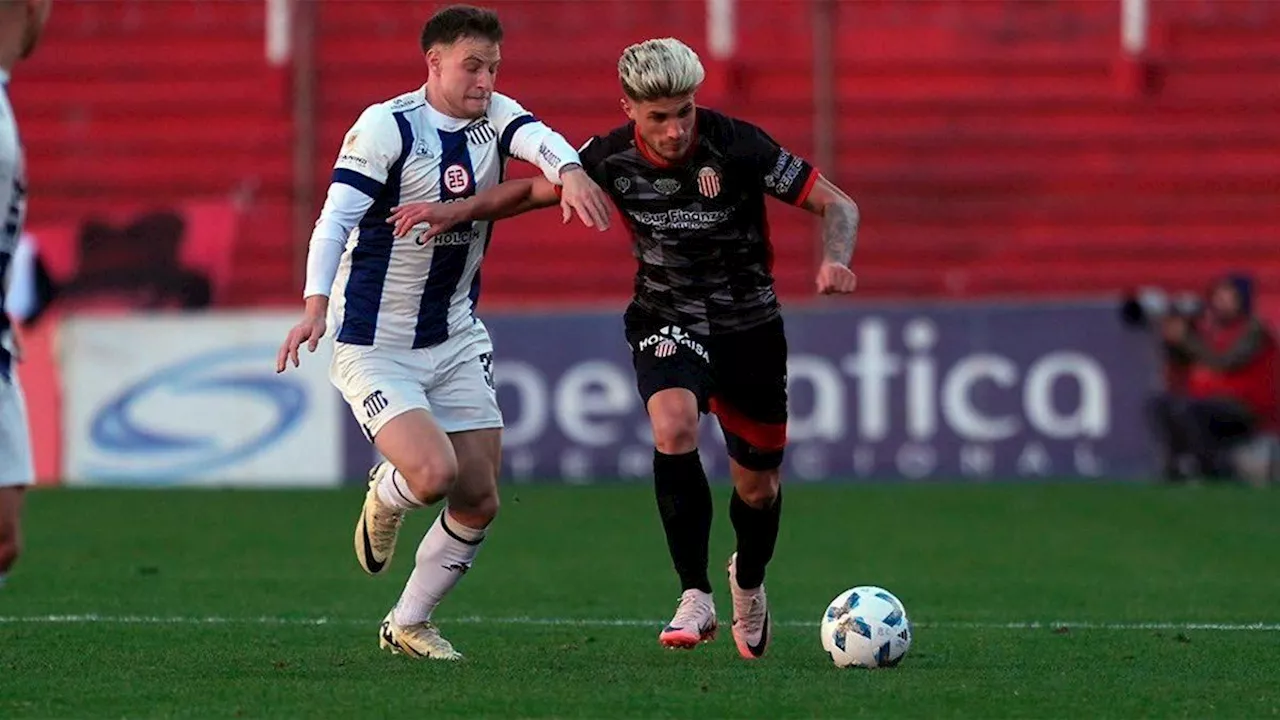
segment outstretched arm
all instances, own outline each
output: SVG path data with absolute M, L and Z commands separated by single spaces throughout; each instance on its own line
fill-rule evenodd
M 536 118 L 513 99 L 500 93 L 492 93 L 488 115 L 500 137 L 500 148 L 503 153 L 534 164 L 551 184 L 564 186 L 562 197 L 558 199 L 567 217 L 576 212 L 587 227 L 607 229 L 609 222 L 609 205 L 606 195 L 584 169 L 579 153 L 557 132 Z
M 856 277 L 849 268 L 856 244 L 860 215 L 857 204 L 845 193 L 820 174 L 800 206 L 823 218 L 823 247 L 824 257 L 817 279 L 818 292 L 824 294 L 852 292 L 856 286 Z
M 425 223 L 429 225 L 423 235 L 425 241 L 460 223 L 472 221 L 491 221 L 515 216 L 534 210 L 560 204 L 560 199 L 556 191 L 557 187 L 541 176 L 507 181 L 467 199 L 447 203 L 429 202 L 408 203 L 394 208 L 388 222 L 395 225 L 394 234 L 402 238 L 418 225 Z M 570 218 L 570 212 L 567 208 L 563 213 L 566 224 Z

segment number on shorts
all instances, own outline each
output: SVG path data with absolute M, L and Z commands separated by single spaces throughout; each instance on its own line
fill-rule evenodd
M 479 356 L 487 385 L 493 390 L 495 386 L 493 375 L 493 358 L 492 353 L 484 353 Z

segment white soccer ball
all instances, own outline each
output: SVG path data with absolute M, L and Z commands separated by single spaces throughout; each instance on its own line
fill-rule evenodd
M 821 622 L 821 639 L 823 648 L 837 667 L 894 667 L 904 658 L 911 644 L 911 628 L 904 606 L 898 598 L 885 589 L 874 586 L 858 586 L 841 593 L 827 607 Z

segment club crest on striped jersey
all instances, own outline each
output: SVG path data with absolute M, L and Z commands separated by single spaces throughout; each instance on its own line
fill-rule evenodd
M 464 129 L 469 143 L 479 145 L 483 145 L 498 139 L 497 133 L 487 119 L 481 118 Z
M 469 171 L 461 164 L 456 163 L 446 168 L 443 174 L 444 182 L 446 189 L 453 194 L 458 195 L 467 192 L 470 188 L 472 184 L 472 180 Z
M 715 169 L 709 166 L 705 166 L 699 170 L 697 177 L 697 181 L 699 192 L 708 199 L 717 197 L 721 191 L 721 177 L 719 172 Z

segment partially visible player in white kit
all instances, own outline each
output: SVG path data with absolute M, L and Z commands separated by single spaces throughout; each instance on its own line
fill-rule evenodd
M 4 213 L 0 234 L 0 588 L 4 585 L 8 572 L 17 559 L 21 545 L 21 511 L 25 487 L 34 483 L 34 468 L 23 398 L 15 366 L 18 353 L 12 320 L 5 307 L 13 258 L 17 251 L 26 209 L 26 184 L 23 154 L 14 112 L 8 96 L 9 75 L 19 60 L 27 58 L 34 50 L 49 16 L 52 0 L 0 0 L 0 110 L 0 212 Z
M 563 186 L 565 222 L 575 212 L 586 226 L 607 228 L 609 216 L 605 194 L 584 174 L 573 146 L 509 98 L 493 92 L 504 31 L 492 10 L 452 5 L 429 19 L 421 37 L 430 75 L 422 88 L 366 109 L 345 137 L 325 204 L 311 238 L 305 291 L 306 313 L 279 351 L 277 372 L 297 361 L 303 343 L 313 352 L 326 330 L 326 309 L 337 335 L 330 376 L 386 462 L 375 465 L 354 537 L 357 561 L 370 574 L 382 573 L 389 565 L 404 512 L 448 501 L 418 547 L 415 567 L 399 601 L 380 626 L 380 647 L 409 656 L 452 660 L 462 658 L 431 621 L 432 611 L 470 567 L 498 509 L 497 481 L 503 424 L 492 379 L 492 346 L 487 330 L 474 313 L 480 289 L 480 266 L 493 229 L 487 221 L 460 225 L 428 241 L 422 237 L 427 225 L 396 239 L 388 219 L 398 204 L 419 201 L 450 202 L 501 183 L 505 161 L 511 156 L 536 164 L 550 181 Z

